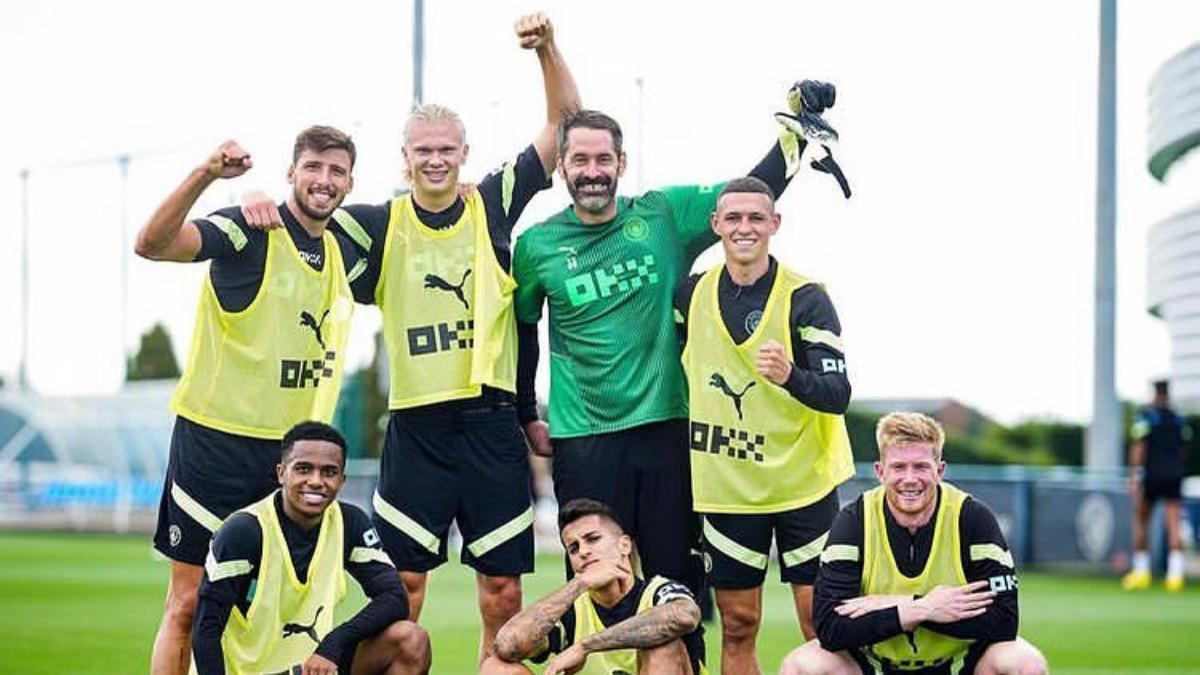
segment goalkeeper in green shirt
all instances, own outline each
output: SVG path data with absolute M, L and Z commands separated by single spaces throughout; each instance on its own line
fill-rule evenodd
M 540 455 L 554 454 L 553 479 L 559 504 L 585 496 L 611 505 L 637 542 L 644 573 L 680 580 L 698 594 L 702 585 L 699 521 L 692 510 L 688 450 L 686 389 L 673 317 L 673 299 L 678 281 L 688 273 L 697 255 L 717 241 L 709 220 L 722 184 L 665 188 L 634 197 L 617 197 L 617 186 L 627 164 L 619 124 L 603 113 L 587 110 L 569 116 L 558 129 L 558 167 L 574 202 L 569 208 L 521 234 L 514 249 L 513 272 L 518 285 L 514 304 L 522 338 L 518 375 L 518 412 L 527 435 Z M 818 114 L 833 103 L 833 86 L 807 81 L 797 84 L 789 98 L 793 115 L 780 114 L 785 127 L 778 141 L 750 174 L 764 180 L 778 196 L 798 169 L 810 139 L 826 151 L 812 167 L 837 177 L 847 197 L 850 192 L 828 149 L 837 136 Z M 536 325 L 545 303 L 549 304 L 551 390 L 548 426 L 537 418 L 533 383 L 538 355 Z

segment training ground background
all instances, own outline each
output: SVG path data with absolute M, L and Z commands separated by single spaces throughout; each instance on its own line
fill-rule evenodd
M 16 533 L 0 534 L 0 673 L 44 674 L 147 673 L 149 653 L 161 610 L 169 565 L 152 558 L 148 538 L 107 535 Z M 1071 576 L 1026 570 L 1021 573 L 1021 633 L 1044 650 L 1055 675 L 1147 674 L 1152 675 L 1200 674 L 1200 655 L 1193 640 L 1200 640 L 1200 587 L 1189 587 L 1181 594 L 1166 594 L 1157 582 L 1152 590 L 1134 594 L 1121 592 L 1115 577 Z M 474 580 L 471 571 L 453 561 L 434 572 L 422 622 L 433 638 L 434 674 L 473 673 L 478 633 Z M 783 656 L 800 642 L 789 590 L 773 579 L 765 589 L 764 619 L 759 638 L 760 659 L 765 673 L 775 673 Z M 542 554 L 537 561 L 537 573 L 524 579 L 526 604 L 546 594 L 562 581 L 562 558 Z M 707 624 L 709 659 L 713 672 L 719 672 L 719 625 Z M 364 602 L 354 582 L 338 616 L 348 616 Z

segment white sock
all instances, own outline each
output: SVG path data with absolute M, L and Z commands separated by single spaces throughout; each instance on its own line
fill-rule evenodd
M 1139 573 L 1149 573 L 1150 569 L 1150 559 L 1149 552 L 1144 550 L 1134 551 L 1132 563 L 1132 571 Z
M 1182 551 L 1178 550 L 1170 550 L 1167 561 L 1167 578 L 1182 578 L 1184 575 L 1184 556 Z

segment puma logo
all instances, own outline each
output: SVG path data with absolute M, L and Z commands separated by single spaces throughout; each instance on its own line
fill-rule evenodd
M 325 309 L 319 322 L 308 311 L 301 311 L 299 325 L 306 326 L 312 329 L 321 348 L 325 350 L 325 345 L 322 334 L 322 330 L 323 324 L 329 314 L 329 310 Z
M 732 399 L 738 416 L 740 421 L 743 419 L 742 406 L 742 399 L 746 392 L 757 383 L 751 380 L 740 392 L 734 392 L 722 375 L 718 373 L 713 373 L 710 378 L 709 385 L 720 390 L 724 394 Z
M 320 614 L 324 606 L 319 606 L 312 622 L 307 626 L 295 623 L 286 623 L 283 627 L 283 638 L 287 638 L 293 635 L 305 634 L 311 638 L 315 644 L 319 644 L 320 640 L 315 629 L 315 625 Z
M 462 290 L 467 278 L 471 273 L 471 269 L 468 268 L 462 275 L 462 280 L 456 285 L 451 284 L 439 276 L 434 274 L 426 274 L 424 280 L 424 289 L 434 289 L 452 292 L 463 304 L 466 309 L 470 309 L 468 301 L 466 299 Z

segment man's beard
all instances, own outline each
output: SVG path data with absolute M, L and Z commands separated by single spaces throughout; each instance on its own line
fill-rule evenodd
M 313 209 L 307 205 L 304 198 L 307 194 L 302 194 L 298 187 L 294 189 L 294 200 L 299 210 L 307 217 L 314 220 L 327 220 L 340 205 L 342 199 L 331 199 L 328 211 L 323 213 Z
M 616 195 L 618 179 L 615 177 L 610 180 L 606 178 L 598 179 L 580 179 L 574 182 L 568 182 L 568 190 L 575 204 L 584 211 L 594 214 L 602 213 L 612 202 Z M 608 186 L 605 193 L 597 195 L 585 195 L 580 192 L 580 187 L 592 184 L 599 184 Z

